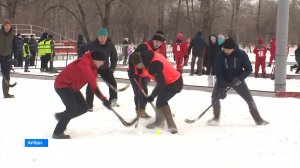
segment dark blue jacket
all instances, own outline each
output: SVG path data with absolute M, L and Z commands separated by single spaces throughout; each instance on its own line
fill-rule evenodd
M 226 88 L 235 77 L 238 77 L 241 81 L 243 80 L 252 73 L 253 69 L 250 61 L 247 54 L 242 50 L 237 48 L 231 53 L 232 54 L 228 56 L 223 52 L 225 51 L 221 51 L 217 57 L 217 73 L 216 71 L 217 81 L 220 88 Z

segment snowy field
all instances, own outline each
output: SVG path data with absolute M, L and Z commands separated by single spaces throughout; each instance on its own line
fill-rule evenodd
M 271 123 L 266 126 L 255 126 L 254 122 L 251 117 L 246 104 L 237 94 L 229 94 L 226 99 L 221 102 L 222 106 L 221 120 L 219 126 L 207 126 L 205 122 L 212 117 L 212 109 L 197 122 L 193 124 L 188 124 L 183 121 L 187 118 L 195 118 L 210 105 L 210 93 L 200 91 L 184 90 L 176 96 L 169 102 L 172 110 L 176 115 L 175 120 L 180 133 L 173 135 L 162 129 L 160 135 L 155 134 L 155 130 L 150 130 L 143 127 L 154 119 L 142 121 L 138 127 L 124 127 L 113 113 L 106 109 L 96 97 L 94 101 L 94 112 L 89 112 L 72 120 L 69 124 L 66 133 L 70 135 L 72 139 L 68 140 L 59 140 L 51 139 L 52 132 L 56 124 L 53 114 L 64 110 L 64 106 L 53 88 L 53 81 L 47 80 L 12 78 L 11 82 L 18 82 L 17 86 L 11 89 L 10 93 L 16 95 L 15 99 L 4 99 L 1 92 L 0 97 L 0 119 L 1 129 L 0 168 L 18 168 L 22 167 L 29 168 L 83 168 L 116 167 L 145 168 L 244 168 L 280 168 L 284 167 L 293 168 L 300 168 L 300 99 L 294 98 L 278 98 L 254 97 L 262 117 Z M 119 94 L 119 102 L 121 106 L 114 109 L 128 121 L 135 117 L 132 87 Z M 49 147 L 24 147 L 25 139 L 48 139 Z M 250 88 L 259 84 L 261 88 L 269 88 L 264 80 L 251 78 L 247 80 Z M 192 82 L 196 79 L 204 83 L 206 78 L 184 76 L 184 80 Z M 102 82 L 98 83 L 105 95 L 108 95 L 108 87 Z M 292 91 L 299 91 L 299 80 L 294 84 L 295 88 L 288 86 Z M 146 111 L 154 117 L 154 112 L 149 104 Z M 125 85 L 119 82 L 119 88 Z

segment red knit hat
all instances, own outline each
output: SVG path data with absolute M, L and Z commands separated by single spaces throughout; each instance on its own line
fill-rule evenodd
M 178 33 L 176 36 L 176 39 L 182 40 L 182 35 L 183 37 L 182 33 Z
M 300 47 L 300 41 L 298 44 L 298 47 Z
M 258 44 L 263 44 L 263 41 L 260 37 L 258 40 Z

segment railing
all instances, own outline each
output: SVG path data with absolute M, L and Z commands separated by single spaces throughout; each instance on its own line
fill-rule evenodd
M 42 33 L 46 32 L 53 35 L 54 39 L 61 41 L 62 40 L 67 40 L 74 41 L 74 39 L 67 37 L 51 30 L 47 28 L 39 26 L 27 24 L 15 24 L 11 25 L 13 26 L 16 33 L 32 35 L 32 34 L 37 35 L 38 33 L 39 37 Z

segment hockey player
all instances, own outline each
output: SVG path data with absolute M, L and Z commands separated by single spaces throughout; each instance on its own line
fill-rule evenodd
M 98 74 L 100 75 L 102 79 L 111 85 L 115 88 L 117 88 L 117 84 L 114 76 L 114 72 L 116 68 L 118 60 L 117 52 L 115 47 L 111 40 L 108 36 L 108 30 L 105 28 L 100 28 L 97 32 L 97 38 L 93 41 L 92 41 L 81 47 L 79 53 L 79 57 L 81 57 L 84 53 L 88 51 L 92 51 L 96 49 L 101 49 L 104 51 L 107 58 L 105 64 L 98 70 Z M 89 111 L 93 111 L 93 105 L 94 95 L 90 90 L 90 86 L 89 84 L 86 90 L 86 100 L 89 110 Z M 120 106 L 116 103 L 118 96 L 116 91 L 110 87 L 109 86 L 109 102 L 110 102 L 112 106 Z
M 56 113 L 55 117 L 58 121 L 52 137 L 55 139 L 70 139 L 69 135 L 63 134 L 70 120 L 74 118 L 87 112 L 88 107 L 82 94 L 80 91 L 81 88 L 88 83 L 92 92 L 103 102 L 103 105 L 110 109 L 111 107 L 109 102 L 99 89 L 97 85 L 97 71 L 99 67 L 103 66 L 107 58 L 106 57 L 104 51 L 98 49 L 91 52 L 85 54 L 64 68 L 56 78 L 54 83 L 54 87 L 56 92 L 59 96 L 66 107 L 65 111 L 60 113 Z
M 187 66 L 188 64 L 189 58 L 189 54 L 187 53 L 184 58 L 184 66 Z M 189 48 L 191 40 L 190 37 L 187 37 L 185 43 L 186 47 Z
M 133 65 L 131 61 L 130 62 L 131 57 L 129 57 L 128 76 L 132 86 L 134 92 L 134 96 L 135 108 L 138 117 L 143 118 L 147 118 L 151 117 L 145 111 L 147 103 L 146 98 L 143 96 L 134 80 L 135 78 L 139 83 L 140 85 L 146 93 L 147 95 L 148 91 L 147 86 L 149 82 L 148 72 L 144 69 L 139 69 L 135 66 Z M 138 52 L 150 50 L 154 51 L 158 51 L 165 40 L 163 36 L 160 34 L 155 33 L 151 39 L 139 45 L 133 53 Z
M 256 56 L 255 61 L 255 78 L 259 77 L 258 76 L 259 68 L 261 65 L 262 73 L 262 77 L 265 78 L 266 76 L 265 66 L 266 64 L 266 57 L 267 47 L 263 44 L 263 40 L 259 38 L 258 40 L 258 44 L 257 45 L 254 49 L 253 52 Z
M 252 66 L 249 59 L 247 54 L 242 50 L 236 47 L 234 40 L 231 38 L 227 38 L 223 44 L 223 51 L 218 55 L 216 72 L 217 78 L 217 82 L 214 87 L 212 94 L 212 103 L 215 103 L 213 107 L 214 118 L 208 121 L 208 125 L 217 125 L 219 121 L 220 117 L 220 104 L 219 99 L 225 99 L 227 95 L 226 90 L 227 87 L 231 87 L 245 100 L 248 105 L 251 115 L 255 121 L 256 125 L 266 125 L 270 123 L 262 119 L 259 113 L 254 100 L 245 82 L 246 77 L 251 74 L 252 70 Z
M 147 128 L 152 129 L 156 127 L 161 127 L 164 123 L 165 119 L 168 126 L 168 131 L 175 135 L 178 131 L 175 123 L 173 119 L 170 107 L 167 102 L 174 96 L 181 91 L 183 86 L 183 82 L 182 78 L 180 74 L 164 56 L 156 52 L 150 51 L 145 51 L 143 52 L 137 52 L 133 54 L 131 60 L 132 64 L 136 66 L 140 69 L 147 69 L 149 77 L 157 83 L 151 94 L 146 98 L 147 102 L 152 102 L 157 96 L 156 105 L 156 117 L 154 122 L 146 126 Z
M 272 67 L 271 66 L 275 58 L 276 46 L 276 39 L 274 36 L 271 40 L 270 49 L 269 47 L 270 53 L 270 55 L 268 67 Z
M 187 54 L 187 48 L 186 43 L 183 42 L 182 33 L 178 33 L 176 37 L 176 39 L 173 44 L 173 48 L 172 51 L 175 58 L 176 64 L 176 68 L 178 72 L 182 74 L 182 72 L 184 64 L 184 58 Z
M 205 54 L 203 63 L 206 68 L 206 73 L 208 76 L 208 86 L 209 86 L 213 87 L 216 80 L 216 66 L 217 56 L 221 50 L 221 47 L 217 44 L 218 39 L 216 35 L 210 35 L 208 41 L 209 39 L 209 45 L 207 46 Z

